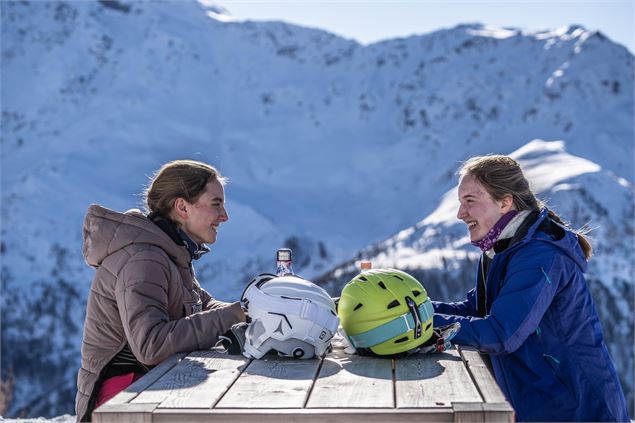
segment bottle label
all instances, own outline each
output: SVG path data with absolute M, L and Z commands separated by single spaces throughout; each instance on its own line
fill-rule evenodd
M 291 274 L 293 274 L 292 266 L 292 262 L 290 261 L 278 261 L 277 263 L 277 267 L 276 272 L 277 276 L 283 276 Z

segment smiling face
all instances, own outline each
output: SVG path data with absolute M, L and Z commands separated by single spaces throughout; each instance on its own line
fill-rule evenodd
M 512 195 L 508 195 L 499 201 L 494 200 L 481 184 L 472 176 L 468 174 L 466 174 L 461 181 L 458 190 L 460 206 L 457 214 L 457 218 L 465 222 L 468 226 L 471 241 L 477 241 L 481 240 L 504 214 L 513 209 Z
M 228 221 L 228 215 L 225 209 L 225 204 L 224 189 L 221 183 L 217 180 L 213 180 L 207 184 L 203 192 L 195 203 L 190 203 L 181 197 L 176 199 L 171 215 L 172 220 L 178 223 L 181 229 L 189 235 L 192 240 L 199 244 L 205 243 L 210 244 L 215 242 L 220 224 Z

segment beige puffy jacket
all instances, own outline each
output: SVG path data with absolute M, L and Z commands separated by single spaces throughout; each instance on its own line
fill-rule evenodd
M 178 245 L 160 228 L 137 210 L 121 213 L 91 204 L 85 217 L 83 251 L 86 262 L 96 270 L 88 298 L 82 345 L 82 364 L 77 377 L 78 390 L 76 400 L 77 421 L 90 420 L 97 383 L 101 383 L 100 375 L 112 358 L 128 343 L 135 357 L 144 365 L 155 365 L 176 353 L 210 348 L 217 342 L 217 338 L 234 324 L 246 320 L 239 303 L 226 303 L 217 301 L 201 288 L 195 277 L 189 253 L 185 246 Z

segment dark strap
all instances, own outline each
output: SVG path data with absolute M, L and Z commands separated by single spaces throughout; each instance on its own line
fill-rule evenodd
M 146 365 L 140 362 L 133 354 L 128 344 L 126 344 L 121 351 L 118 352 L 108 364 L 104 372 L 104 379 L 129 373 L 131 372 L 143 374 L 147 373 L 153 366 Z
M 486 313 L 486 298 L 485 281 L 486 283 L 485 267 L 484 262 L 487 255 L 483 254 L 479 263 L 479 272 L 477 278 L 477 317 L 485 317 Z

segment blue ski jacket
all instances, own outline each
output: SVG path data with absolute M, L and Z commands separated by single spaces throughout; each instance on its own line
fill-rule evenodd
M 539 229 L 547 217 L 547 210 L 542 210 L 537 219 L 527 230 L 526 235 L 495 255 L 485 278 L 485 317 L 477 317 L 477 289 L 468 292 L 466 301 L 454 303 L 433 302 L 435 310 L 434 327 L 459 322 L 462 327 L 452 341 L 459 345 L 470 346 L 489 354 L 496 380 L 506 397 L 513 407 L 518 421 L 630 421 L 623 392 L 603 337 L 602 329 L 583 274 L 587 267 L 587 262 L 579 245 L 577 235 L 559 225 L 552 223 L 558 230 L 550 234 Z

